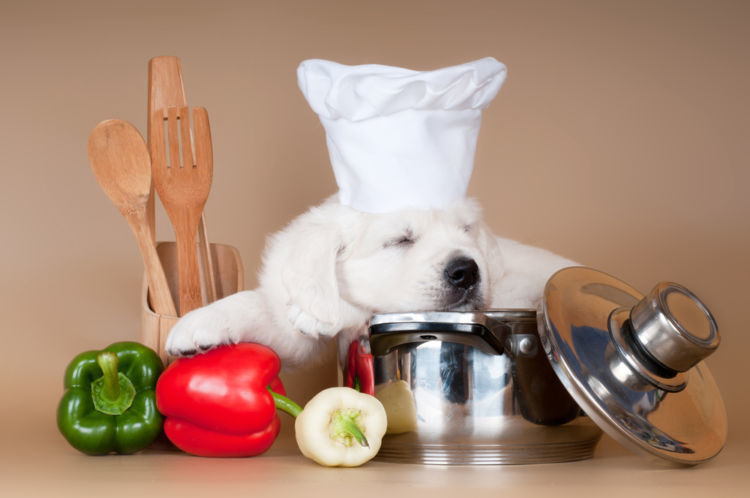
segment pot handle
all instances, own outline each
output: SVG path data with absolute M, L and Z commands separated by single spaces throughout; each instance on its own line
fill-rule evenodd
M 505 324 L 493 320 L 490 328 L 478 323 L 415 322 L 397 322 L 377 324 L 370 327 L 370 346 L 373 355 L 378 356 L 386 355 L 396 348 L 403 345 L 436 341 L 450 342 L 467 345 L 478 349 L 488 354 L 503 355 L 505 340 L 511 333 L 510 327 Z

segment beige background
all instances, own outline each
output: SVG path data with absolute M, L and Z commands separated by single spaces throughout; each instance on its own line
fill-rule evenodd
M 747 354 L 750 343 L 747 327 L 750 238 L 750 139 L 750 3 L 737 1 L 531 2 L 172 1 L 9 2 L 0 3 L 0 138 L 3 176 L 0 199 L 3 332 L 0 485 L 16 491 L 8 496 L 73 494 L 109 483 L 112 492 L 208 493 L 221 481 L 224 491 L 280 490 L 328 493 L 339 484 L 373 495 L 400 490 L 437 495 L 469 486 L 492 495 L 504 491 L 533 495 L 548 489 L 560 494 L 653 492 L 734 495 L 747 480 L 748 419 Z M 214 139 L 215 172 L 213 190 L 206 209 L 211 239 L 236 246 L 243 256 L 248 287 L 253 287 L 265 237 L 335 190 L 321 126 L 297 89 L 295 68 L 305 58 L 320 57 L 351 64 L 380 63 L 426 70 L 493 55 L 509 66 L 508 81 L 484 116 L 470 193 L 482 202 L 488 222 L 498 234 L 536 244 L 618 276 L 644 291 L 660 280 L 678 281 L 698 293 L 715 313 L 724 342 L 708 363 L 724 393 L 730 421 L 729 443 L 723 455 L 701 467 L 682 473 L 626 452 L 606 437 L 595 459 L 577 464 L 485 469 L 439 469 L 374 463 L 354 471 L 327 471 L 301 460 L 287 434 L 267 458 L 219 461 L 156 453 L 127 458 L 86 458 L 70 449 L 55 430 L 54 415 L 64 367 L 76 352 L 139 336 L 141 261 L 127 225 L 96 184 L 85 157 L 88 134 L 98 121 L 117 116 L 145 131 L 147 60 L 156 55 L 177 55 L 182 59 L 189 103 L 209 109 Z M 285 378 L 293 395 L 302 400 L 335 380 L 332 361 L 322 367 Z M 173 238 L 163 212 L 159 212 L 158 238 Z

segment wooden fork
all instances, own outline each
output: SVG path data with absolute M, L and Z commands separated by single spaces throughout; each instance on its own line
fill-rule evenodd
M 184 84 L 180 59 L 174 56 L 158 56 L 150 59 L 148 72 L 149 86 L 148 113 L 150 126 L 150 116 L 157 109 L 165 110 L 170 107 L 182 108 L 188 106 Z M 212 259 L 212 253 L 208 238 L 204 213 L 201 217 L 198 229 L 198 249 L 203 291 L 203 305 L 217 300 L 217 286 Z M 150 220 L 153 228 L 155 220 L 153 206 L 150 206 Z M 149 126 L 149 144 L 152 140 L 152 134 Z
M 205 203 L 209 194 L 213 171 L 212 145 L 207 111 L 201 107 L 193 108 L 193 140 L 191 140 L 190 115 L 188 107 L 169 107 L 166 113 L 167 132 L 165 137 L 164 109 L 157 109 L 152 112 L 150 129 L 152 138 L 151 150 L 152 174 L 155 187 L 173 226 L 177 245 L 178 268 L 179 310 L 180 316 L 202 305 L 198 258 L 196 240 L 198 226 Z

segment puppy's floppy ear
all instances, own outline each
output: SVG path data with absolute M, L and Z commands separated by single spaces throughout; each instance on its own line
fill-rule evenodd
M 286 255 L 280 263 L 281 281 L 287 296 L 288 318 L 294 327 L 304 333 L 315 336 L 320 335 L 332 335 L 338 332 L 341 320 L 340 315 L 341 304 L 337 276 L 337 261 L 344 247 L 343 224 L 345 216 L 334 206 L 323 205 L 312 210 L 294 221 L 283 233 L 283 242 L 278 239 L 277 243 L 283 245 Z

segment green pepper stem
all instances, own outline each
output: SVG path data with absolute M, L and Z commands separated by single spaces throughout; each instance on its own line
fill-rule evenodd
M 277 408 L 296 418 L 303 410 L 299 405 L 287 397 L 278 393 L 274 392 L 269 385 L 268 389 L 272 396 L 274 400 L 276 407 Z
M 108 400 L 117 400 L 120 395 L 120 388 L 118 376 L 118 361 L 117 356 L 114 352 L 108 351 L 102 351 L 97 356 L 97 362 L 103 373 L 103 384 L 101 392 L 101 396 Z
M 97 356 L 97 362 L 103 372 L 103 376 L 91 382 L 91 391 L 94 408 L 103 413 L 113 415 L 119 415 L 125 412 L 132 404 L 136 394 L 135 386 L 122 372 L 118 372 L 118 362 L 116 353 L 109 351 L 102 351 Z

